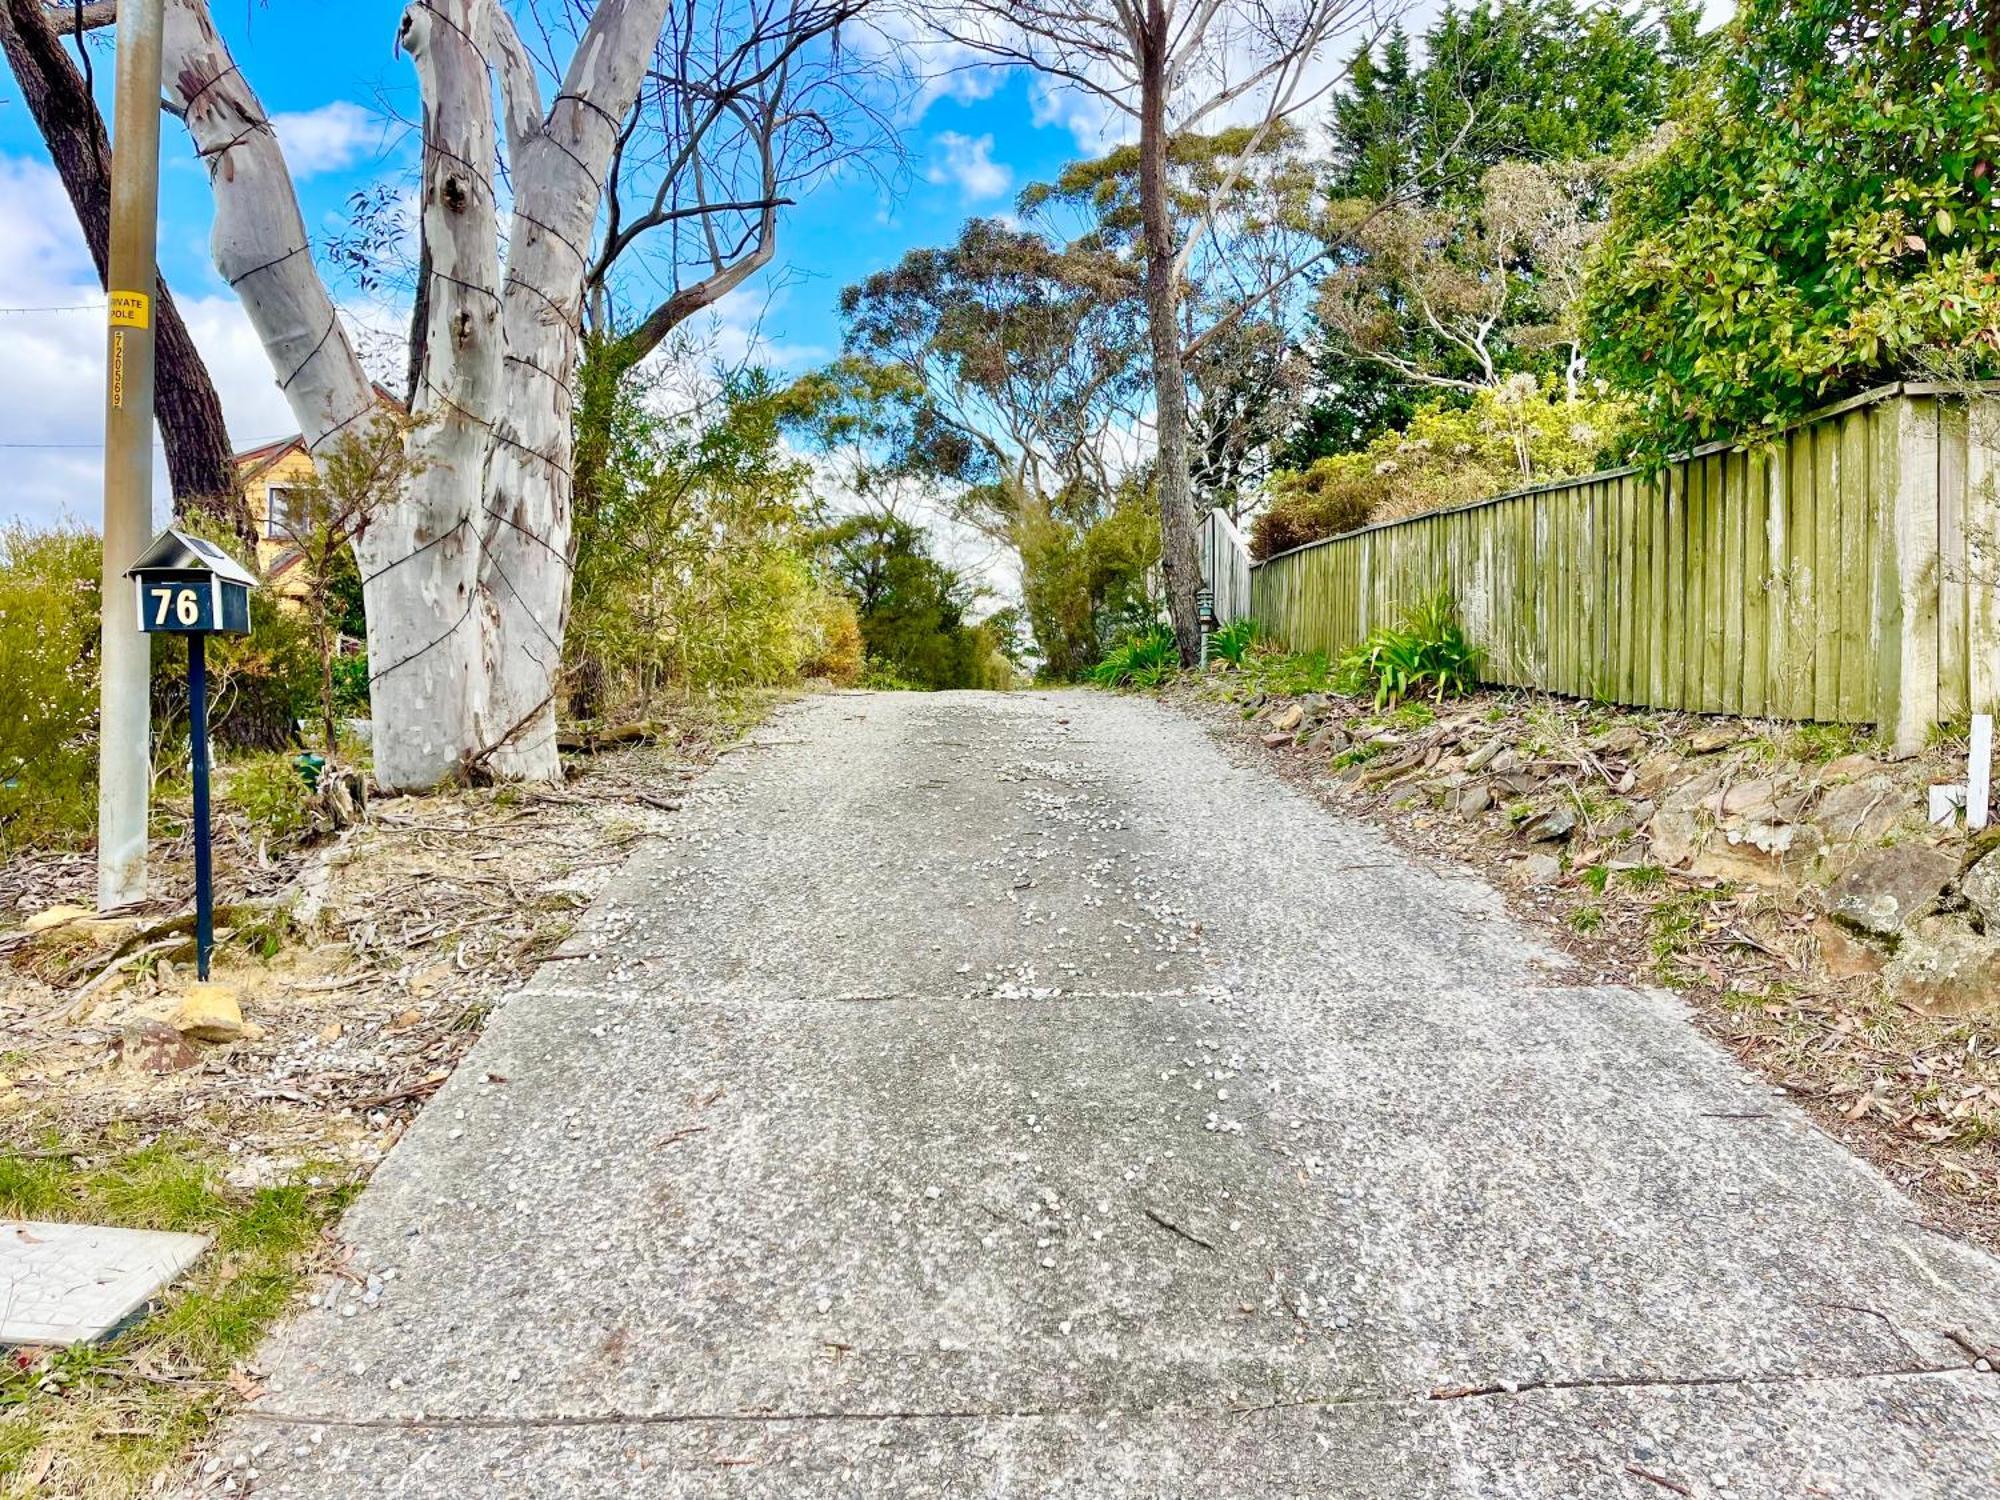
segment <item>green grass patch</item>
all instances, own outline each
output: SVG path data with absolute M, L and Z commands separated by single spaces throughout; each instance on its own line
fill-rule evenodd
M 1785 748 L 1793 758 L 1809 763 L 1827 763 L 1848 755 L 1862 752 L 1872 746 L 1872 736 L 1866 728 L 1849 724 L 1819 723 L 1802 723 L 1791 731 Z
M 1373 741 L 1354 745 L 1335 754 L 1330 761 L 1330 767 L 1335 770 L 1368 763 L 1383 754 L 1388 747 Z
M 1330 693 L 1334 691 L 1334 670 L 1324 652 L 1251 655 L 1245 670 L 1255 690 L 1278 696 L 1296 697 L 1309 693 Z
M 1728 899 L 1727 890 L 1696 889 L 1674 893 L 1657 901 L 1649 912 L 1651 948 L 1661 978 L 1668 983 L 1682 983 L 1678 960 L 1702 941 L 1711 908 Z
M 234 1188 L 225 1180 L 230 1157 L 204 1141 L 182 1135 L 147 1139 L 117 1134 L 69 1149 L 46 1143 L 30 1152 L 0 1154 L 0 1215 L 209 1234 L 214 1242 L 184 1279 L 169 1288 L 136 1324 L 103 1345 L 84 1345 L 8 1361 L 0 1381 L 0 1497 L 58 1494 L 118 1500 L 151 1492 L 155 1477 L 174 1466 L 238 1395 L 230 1379 L 290 1302 L 326 1230 L 356 1190 L 344 1169 L 300 1167 L 288 1181 L 259 1188 Z

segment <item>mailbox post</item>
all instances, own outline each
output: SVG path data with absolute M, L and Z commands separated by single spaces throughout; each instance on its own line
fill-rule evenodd
M 209 980 L 213 943 L 213 903 L 205 640 L 210 634 L 249 634 L 249 593 L 256 580 L 248 571 L 208 541 L 170 528 L 154 540 L 127 574 L 135 581 L 140 631 L 187 636 L 194 818 L 197 962 L 199 980 Z

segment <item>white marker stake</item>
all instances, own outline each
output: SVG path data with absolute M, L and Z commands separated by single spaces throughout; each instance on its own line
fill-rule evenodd
M 1993 716 L 1989 714 L 1972 715 L 1967 786 L 1967 828 L 1974 831 L 1982 829 L 1988 824 L 1992 762 Z

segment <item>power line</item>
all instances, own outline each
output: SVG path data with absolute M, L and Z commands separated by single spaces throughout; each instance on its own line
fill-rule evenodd
M 103 302 L 96 303 L 54 306 L 30 306 L 0 307 L 0 315 L 24 315 L 87 312 L 99 312 L 104 310 L 107 304 Z
M 34 442 L 0 441 L 0 450 L 89 451 L 103 451 L 103 442 Z M 245 450 L 258 448 L 294 434 L 275 434 L 268 437 L 253 439 L 243 445 Z M 164 441 L 156 438 L 151 445 L 156 448 L 164 448 Z

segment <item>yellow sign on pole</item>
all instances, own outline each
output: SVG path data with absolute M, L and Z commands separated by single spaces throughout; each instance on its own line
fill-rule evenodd
M 109 301 L 109 321 L 111 327 L 144 329 L 150 327 L 151 298 L 146 293 L 127 291 L 110 292 Z
M 122 410 L 125 404 L 126 348 L 125 334 L 121 331 L 113 332 L 109 376 L 109 397 L 112 410 Z

